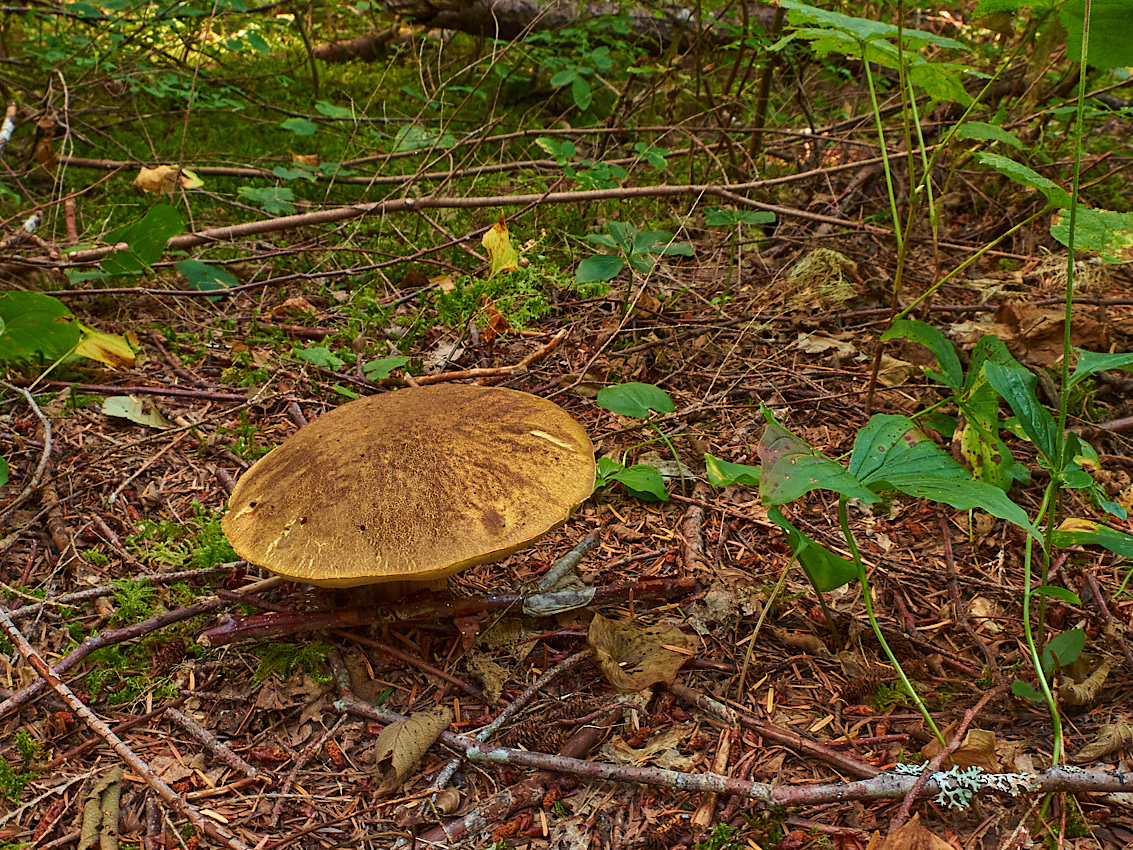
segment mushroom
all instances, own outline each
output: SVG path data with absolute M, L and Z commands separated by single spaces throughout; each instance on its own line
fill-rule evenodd
M 592 493 L 595 477 L 593 446 L 584 429 L 557 404 L 527 393 L 507 389 L 460 385 L 440 385 L 395 391 L 350 402 L 314 420 L 263 458 L 239 479 L 221 525 L 238 555 L 287 578 L 329 588 L 393 582 L 432 583 L 471 566 L 498 560 L 524 547 L 560 525 Z

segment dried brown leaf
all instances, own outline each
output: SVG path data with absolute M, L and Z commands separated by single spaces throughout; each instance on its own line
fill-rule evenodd
M 434 711 L 415 713 L 405 720 L 387 725 L 378 736 L 375 745 L 375 765 L 381 781 L 375 794 L 382 796 L 396 792 L 420 761 L 428 749 L 453 720 L 452 710 L 445 708 Z
M 590 625 L 588 640 L 604 674 L 613 687 L 621 692 L 639 691 L 659 682 L 672 683 L 682 665 L 694 649 L 693 641 L 675 626 L 665 624 L 651 625 L 640 625 L 632 621 L 619 622 L 596 614 Z

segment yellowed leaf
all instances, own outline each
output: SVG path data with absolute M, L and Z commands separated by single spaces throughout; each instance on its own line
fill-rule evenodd
M 518 271 L 518 255 L 515 249 L 511 244 L 505 218 L 501 212 L 500 220 L 482 237 L 482 245 L 488 252 L 491 264 L 489 277 L 493 277 L 501 271 Z
M 310 154 L 306 155 L 298 154 L 293 151 L 289 151 L 292 162 L 304 165 L 316 167 L 320 164 L 320 157 L 316 154 Z
M 83 335 L 79 343 L 74 350 L 75 354 L 95 360 L 113 368 L 132 368 L 135 363 L 135 355 L 131 347 L 122 337 L 99 332 L 79 322 L 79 327 Z
M 139 173 L 132 183 L 134 187 L 144 191 L 159 194 L 174 194 L 178 184 L 178 173 L 176 169 L 163 165 L 152 169 L 144 167 L 141 168 Z

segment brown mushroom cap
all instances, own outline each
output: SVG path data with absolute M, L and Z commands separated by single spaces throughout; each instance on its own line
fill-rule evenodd
M 239 479 L 222 526 L 240 557 L 291 579 L 334 588 L 397 581 L 423 582 L 437 580 L 471 566 L 507 557 L 559 525 L 591 494 L 595 479 L 593 447 L 584 429 L 558 405 L 531 394 L 505 389 L 456 384 L 407 389 L 350 402 L 316 419 L 262 459 Z

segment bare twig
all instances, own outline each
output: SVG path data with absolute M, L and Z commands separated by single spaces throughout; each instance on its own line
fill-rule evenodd
M 8 382 L 0 380 L 0 385 L 22 396 L 34 414 L 39 420 L 43 429 L 43 447 L 40 459 L 32 476 L 28 481 L 22 491 L 4 511 L 0 513 L 0 529 L 4 523 L 30 496 L 36 489 L 42 479 L 50 459 L 52 448 L 52 430 L 51 423 L 42 411 L 29 391 Z
M 169 805 L 186 818 L 202 833 L 208 835 L 233 850 L 250 850 L 248 846 L 224 827 L 207 819 L 201 812 L 181 797 L 148 767 L 105 722 L 96 716 L 52 670 L 4 611 L 0 608 L 0 626 L 19 651 L 40 676 L 96 734 L 100 737 Z

